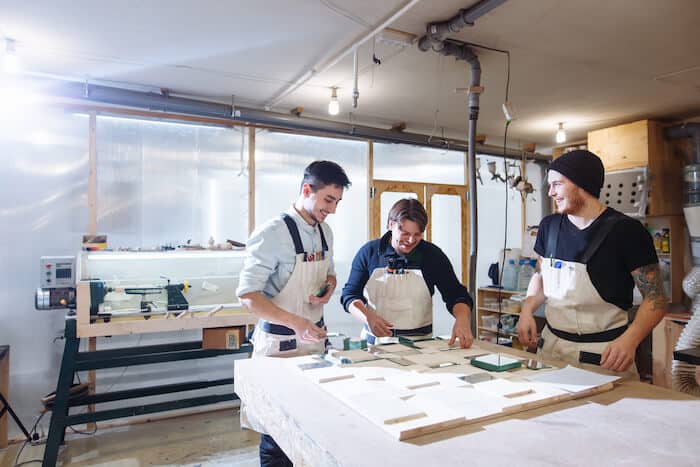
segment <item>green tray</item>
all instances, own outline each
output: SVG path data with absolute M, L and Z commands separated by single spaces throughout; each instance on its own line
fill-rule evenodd
M 499 365 L 491 362 L 480 360 L 480 359 L 485 357 L 489 357 L 490 355 L 484 356 L 471 358 L 471 364 L 476 367 L 484 369 L 489 371 L 500 372 L 506 371 L 512 369 L 519 368 L 522 366 L 522 362 L 518 360 L 516 361 L 512 361 L 513 359 L 509 357 L 501 357 L 508 360 L 508 362 Z

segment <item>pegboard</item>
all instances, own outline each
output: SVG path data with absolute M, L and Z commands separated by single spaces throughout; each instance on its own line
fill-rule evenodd
M 646 213 L 646 209 L 648 197 L 648 178 L 647 167 L 605 172 L 604 182 L 599 200 L 606 206 L 611 207 L 627 215 L 634 217 L 644 217 Z

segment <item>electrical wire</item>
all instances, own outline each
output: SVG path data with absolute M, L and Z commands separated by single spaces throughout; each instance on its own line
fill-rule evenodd
M 507 146 L 506 147 L 508 130 L 510 122 L 508 120 L 505 125 L 504 134 L 503 150 L 504 156 L 504 174 L 505 182 L 504 180 L 505 190 L 504 229 L 503 252 L 501 262 L 501 266 L 499 274 L 499 283 L 501 286 L 501 290 L 504 290 L 502 279 L 504 271 L 507 244 L 508 208 L 508 172 L 507 159 L 505 158 Z M 502 328 L 502 324 L 501 320 L 502 316 L 502 298 L 499 294 L 497 311 L 498 309 L 498 320 L 496 330 L 496 342 L 498 345 L 500 338 L 500 331 Z
M 497 52 L 505 54 L 507 56 L 506 65 L 506 78 L 505 101 L 507 102 L 509 98 L 510 78 L 510 52 L 506 50 L 500 49 L 479 44 L 470 42 L 466 42 L 466 44 L 475 47 L 483 49 Z M 505 148 L 504 150 L 504 156 L 505 154 Z
M 33 442 L 38 439 L 38 435 L 36 432 L 37 427 L 39 423 L 43 417 L 47 412 L 46 411 L 41 413 L 37 419 L 29 432 L 30 436 L 30 439 L 25 440 L 18 452 L 13 463 L 13 467 L 17 467 L 28 464 L 37 462 L 42 463 L 44 459 L 33 459 L 21 462 L 18 461 L 24 449 L 28 443 L 35 445 L 43 444 L 43 442 Z

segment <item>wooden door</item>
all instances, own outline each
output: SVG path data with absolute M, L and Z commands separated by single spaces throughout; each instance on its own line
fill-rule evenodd
M 370 238 L 373 239 L 379 238 L 386 230 L 387 215 L 392 205 L 401 198 L 417 198 L 425 207 L 425 184 L 420 183 L 379 180 L 374 180 L 372 183 L 371 195 L 370 232 Z
M 469 207 L 467 199 L 467 187 L 460 185 L 445 185 L 429 184 L 425 186 L 426 198 L 425 206 L 429 221 L 426 231 L 426 240 L 434 242 L 444 250 L 450 247 L 446 242 L 441 242 L 436 235 L 439 229 L 446 229 L 457 233 L 459 239 L 458 246 L 459 251 L 453 255 L 447 254 L 452 257 L 458 256 L 461 260 L 459 265 L 461 270 L 460 278 L 463 284 L 469 284 Z M 451 214 L 453 220 L 447 220 L 443 219 L 437 223 L 434 215 L 440 206 L 435 206 L 439 203 L 444 204 L 447 200 L 458 207 L 456 212 Z M 458 265 L 452 264 L 456 270 Z M 444 234 L 438 237 L 445 238 Z M 454 219 L 459 220 L 455 224 Z

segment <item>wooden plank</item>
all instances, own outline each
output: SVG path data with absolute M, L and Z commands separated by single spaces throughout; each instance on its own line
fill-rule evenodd
M 390 393 L 373 391 L 357 394 L 347 397 L 344 401 L 356 410 L 364 414 L 377 425 L 391 425 L 416 420 L 422 418 L 427 418 L 428 414 L 409 400 L 405 400 Z
M 650 192 L 648 210 L 649 215 L 675 215 L 682 216 L 683 198 L 682 168 L 686 161 L 684 154 L 689 140 L 667 141 L 663 135 L 664 126 L 659 122 L 649 121 L 648 134 L 649 147 L 648 152 L 649 182 Z
M 354 366 L 327 367 L 303 371 L 303 375 L 396 439 L 405 440 L 465 424 L 541 407 L 589 394 L 588 386 L 580 386 L 584 383 L 589 385 L 607 378 L 594 377 L 585 371 L 571 369 L 559 373 L 559 377 L 552 382 L 520 380 L 512 381 L 497 378 L 473 384 L 459 377 L 467 372 L 467 365 L 452 365 L 448 368 L 460 366 L 460 372 L 434 373 L 381 368 L 358 368 Z M 453 351 L 438 352 L 406 356 L 418 364 L 429 365 L 436 362 L 450 362 L 442 357 Z M 575 391 L 558 386 L 567 381 L 567 375 L 572 377 L 571 383 L 586 389 Z M 308 357 L 286 359 L 286 364 L 293 368 L 299 368 L 298 362 L 304 362 Z M 606 390 L 613 389 L 611 384 L 606 386 Z M 513 358 L 523 358 L 515 354 Z
M 588 132 L 588 149 L 602 159 L 606 171 L 617 170 L 639 167 L 646 167 L 649 163 L 649 120 L 641 120 L 639 121 L 594 131 Z

